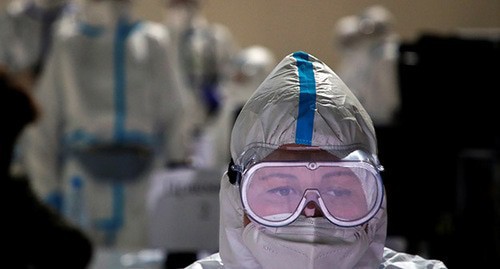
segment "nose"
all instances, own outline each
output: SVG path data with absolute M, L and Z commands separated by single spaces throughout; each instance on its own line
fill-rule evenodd
M 309 201 L 304 208 L 302 214 L 307 217 L 320 217 L 324 216 L 322 211 L 319 206 L 315 201 Z

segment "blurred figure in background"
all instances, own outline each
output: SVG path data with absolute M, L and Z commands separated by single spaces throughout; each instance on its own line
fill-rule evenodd
M 167 253 L 165 268 L 179 268 L 188 265 L 205 252 L 211 252 L 218 247 L 212 243 L 202 245 L 197 244 L 201 237 L 195 235 L 206 232 L 216 237 L 218 215 L 217 192 L 219 185 L 218 177 L 221 170 L 216 160 L 219 149 L 214 147 L 211 129 L 217 121 L 224 106 L 221 88 L 228 79 L 228 73 L 232 57 L 238 48 L 228 28 L 221 24 L 208 22 L 202 13 L 203 0 L 163 0 L 165 11 L 164 25 L 172 40 L 172 53 L 175 57 L 175 65 L 185 86 L 188 103 L 188 116 L 184 122 L 189 146 L 187 162 L 181 163 L 170 162 L 167 168 L 158 170 L 151 178 L 149 200 L 151 244 L 165 249 Z M 189 223 L 181 227 L 177 224 L 179 220 L 190 219 Z M 177 217 L 179 211 L 187 212 L 181 217 Z M 164 227 L 169 227 L 168 232 Z
M 2 241 L 7 246 L 3 251 L 4 259 L 1 267 L 10 268 L 30 269 L 53 268 L 65 268 L 84 269 L 90 264 L 93 247 L 91 242 L 81 230 L 71 224 L 41 201 L 33 191 L 28 179 L 15 176 L 10 170 L 15 145 L 18 138 L 28 124 L 35 122 L 38 116 L 38 109 L 29 91 L 25 86 L 14 81 L 8 74 L 5 67 L 0 67 L 0 99 L 2 111 L 0 115 L 3 126 L 0 136 L 0 164 L 2 199 L 3 228 L 6 234 Z
M 397 64 L 399 44 L 399 36 L 395 33 L 393 28 L 394 20 L 393 16 L 385 7 L 375 5 L 367 8 L 357 15 L 352 15 L 341 18 L 335 26 L 335 47 L 340 57 L 339 74 L 355 94 L 371 116 L 376 127 L 391 125 L 396 122 L 400 104 L 400 95 L 397 80 Z
M 5 65 L 14 75 L 30 89 L 34 86 L 33 85 L 41 72 L 52 45 L 52 39 L 57 23 L 62 16 L 73 11 L 72 5 L 70 0 L 12 0 L 2 12 L 0 15 L 0 63 Z
M 32 90 L 38 79 L 39 78 L 51 49 L 52 45 L 53 34 L 56 30 L 58 23 L 62 17 L 71 14 L 74 10 L 70 0 L 11 0 L 0 14 L 0 64 L 4 65 L 12 77 L 25 86 L 28 90 Z M 20 161 L 20 154 L 22 150 L 19 145 L 16 145 L 12 161 L 13 173 L 21 175 L 26 173 Z
M 97 246 L 131 249 L 143 248 L 147 245 L 146 214 L 145 206 L 149 172 L 171 161 L 184 161 L 186 151 L 180 130 L 184 106 L 184 90 L 173 66 L 172 55 L 168 55 L 170 43 L 169 37 L 162 24 L 139 20 L 132 12 L 133 0 L 80 0 L 77 12 L 74 17 L 65 18 L 56 36 L 51 56 L 34 94 L 41 104 L 42 114 L 41 120 L 26 132 L 23 146 L 26 150 L 23 154 L 28 173 L 38 194 L 49 203 L 53 201 L 62 201 L 54 205 L 67 217 L 85 229 Z
M 234 55 L 238 50 L 238 46 L 228 28 L 222 24 L 209 22 L 202 13 L 202 5 L 207 0 L 164 0 L 166 6 L 164 22 L 172 38 L 176 58 L 176 65 L 180 70 L 183 80 L 189 89 L 191 108 L 189 119 L 192 123 L 192 148 L 191 152 L 192 158 L 191 163 L 195 166 L 207 166 L 210 160 L 206 158 L 207 154 L 199 150 L 206 148 L 199 145 L 205 134 L 206 127 L 214 121 L 223 105 L 221 86 L 228 78 L 228 68 Z
M 213 161 L 213 165 L 223 170 L 227 168 L 227 164 L 230 160 L 229 139 L 233 124 L 240 110 L 256 89 L 264 80 L 276 65 L 276 59 L 274 54 L 269 48 L 258 45 L 253 45 L 242 49 L 233 57 L 229 74 L 229 79 L 221 86 L 222 100 L 222 107 L 219 115 L 213 125 L 209 127 L 208 134 L 210 142 L 204 143 L 214 148 L 204 151 L 213 153 L 206 157 Z
M 406 171 L 401 170 L 400 158 L 402 145 L 396 142 L 401 136 L 399 123 L 401 103 L 398 75 L 399 46 L 400 42 L 398 34 L 394 30 L 394 17 L 384 6 L 374 5 L 366 8 L 356 15 L 351 15 L 341 18 L 335 26 L 335 46 L 340 58 L 338 73 L 363 105 L 372 118 L 379 144 L 383 145 L 379 151 L 379 157 L 387 169 L 383 179 L 389 197 L 388 202 L 393 214 L 388 226 L 387 244 L 394 249 L 401 251 L 407 250 L 410 243 L 407 236 L 406 229 L 408 206 L 408 195 L 399 191 L 408 188 L 397 173 Z
M 220 187 L 220 176 L 227 167 L 230 157 L 228 139 L 234 121 L 242 106 L 273 68 L 276 62 L 274 54 L 266 47 L 255 45 L 241 50 L 231 59 L 229 77 L 220 85 L 221 93 L 221 107 L 218 115 L 206 128 L 204 134 L 196 145 L 197 152 L 203 152 L 204 156 L 197 156 L 205 161 L 203 167 L 195 166 L 168 168 L 155 174 L 152 178 L 148 199 L 148 209 L 150 216 L 151 245 L 162 247 L 167 251 L 167 259 L 166 268 L 176 268 L 183 267 L 191 263 L 201 256 L 218 250 L 217 240 L 219 223 L 219 206 L 218 191 Z M 185 212 L 181 217 L 177 212 Z

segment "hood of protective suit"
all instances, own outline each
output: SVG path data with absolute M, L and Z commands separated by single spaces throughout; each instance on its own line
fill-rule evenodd
M 300 144 L 310 146 L 317 146 L 342 158 L 353 150 L 359 149 L 368 152 L 376 159 L 377 147 L 373 124 L 366 111 L 353 94 L 335 73 L 324 63 L 313 56 L 303 52 L 296 52 L 285 57 L 267 77 L 250 98 L 241 111 L 233 127 L 230 146 L 232 158 L 236 166 L 242 169 L 262 159 L 283 144 Z M 222 180 L 220 195 L 221 213 L 220 238 L 220 255 L 225 268 L 262 268 L 260 261 L 253 255 L 243 237 L 244 231 L 243 220 L 244 212 L 237 184 L 230 184 L 227 173 Z M 387 221 L 384 196 L 383 205 L 374 217 L 362 228 L 367 231 L 366 248 L 356 257 L 348 257 L 355 268 L 378 268 L 382 259 L 385 239 Z M 332 224 L 332 229 L 338 228 L 341 233 L 346 234 L 350 228 L 340 228 Z M 281 259 L 277 255 L 275 259 Z
M 248 161 L 259 161 L 272 151 L 284 144 L 300 144 L 308 146 L 316 146 L 328 151 L 342 158 L 354 150 L 359 149 L 371 154 L 375 157 L 377 153 L 376 139 L 373 124 L 369 116 L 356 97 L 333 71 L 325 64 L 313 56 L 299 52 L 285 57 L 274 69 L 254 93 L 245 105 L 236 121 L 232 132 L 231 143 L 231 155 L 236 165 L 246 167 Z M 270 150 L 262 150 L 263 146 Z
M 137 20 L 136 16 L 133 11 L 133 0 L 103 0 L 99 1 L 93 0 L 77 0 L 80 2 L 81 10 L 79 16 L 80 20 L 84 22 L 89 25 L 99 26 L 109 28 L 115 27 L 119 22 L 129 22 Z
M 242 105 L 246 102 L 256 89 L 260 85 L 275 66 L 277 62 L 274 53 L 269 49 L 265 47 L 257 45 L 253 45 L 240 50 L 232 59 L 229 76 L 230 78 L 223 88 L 226 100 Z
M 166 13 L 166 18 L 165 22 L 169 29 L 171 31 L 175 34 L 181 33 L 191 27 L 195 27 L 200 24 L 206 24 L 207 22 L 201 13 L 201 1 L 167 1 L 167 7 L 165 11 Z

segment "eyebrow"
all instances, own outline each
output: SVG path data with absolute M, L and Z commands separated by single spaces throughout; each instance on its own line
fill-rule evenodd
M 321 178 L 323 179 L 345 175 L 353 176 L 353 177 L 357 178 L 357 175 L 353 172 L 351 171 L 341 170 L 339 171 L 335 171 L 324 174 Z
M 259 177 L 259 180 L 267 180 L 270 178 L 280 178 L 290 180 L 297 180 L 299 179 L 295 176 L 291 174 L 283 173 L 272 173 L 270 174 L 269 174 Z

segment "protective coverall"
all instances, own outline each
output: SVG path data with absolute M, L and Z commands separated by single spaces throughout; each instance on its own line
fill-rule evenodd
M 52 46 L 52 35 L 57 23 L 61 17 L 73 11 L 73 6 L 68 0 L 15 0 L 8 4 L 6 9 L 0 15 L 0 63 L 7 66 L 11 72 L 17 75 L 29 75 L 33 77 L 22 77 L 34 81 L 41 71 Z M 33 81 L 29 81 L 31 87 Z
M 205 143 L 206 129 L 216 121 L 224 104 L 222 86 L 228 79 L 231 60 L 238 50 L 238 46 L 229 29 L 223 24 L 209 22 L 202 12 L 203 0 L 166 0 L 166 10 L 164 24 L 168 29 L 172 39 L 174 53 L 176 57 L 176 65 L 188 90 L 188 99 L 190 110 L 189 124 L 192 128 L 191 132 L 192 146 L 190 152 L 192 165 L 196 167 L 211 167 L 211 159 L 205 157 L 211 153 L 205 151 Z
M 234 165 L 230 166 L 240 172 L 252 164 L 257 163 L 281 146 L 287 144 L 296 144 L 317 147 L 342 157 L 357 148 L 369 153 L 372 159 L 377 160 L 377 144 L 373 124 L 368 114 L 354 95 L 335 73 L 326 65 L 315 57 L 303 52 L 296 52 L 285 57 L 258 88 L 245 105 L 235 122 L 231 137 L 231 155 Z M 305 218 L 302 227 L 291 224 L 289 228 L 277 227 L 272 228 L 252 222 L 244 227 L 244 210 L 238 179 L 234 184 L 235 172 L 231 167 L 221 180 L 220 201 L 220 221 L 219 252 L 196 262 L 186 268 L 266 268 L 262 264 L 274 264 L 274 268 L 309 268 L 303 264 L 318 268 L 446 268 L 442 262 L 403 253 L 398 253 L 384 246 L 386 236 L 387 218 L 385 195 L 376 214 L 364 224 L 356 227 L 341 227 L 329 222 L 317 228 L 315 224 L 320 223 L 322 218 Z M 311 238 L 303 232 L 317 229 L 324 232 L 314 234 L 314 243 L 308 242 Z M 324 256 L 312 256 L 318 245 L 322 245 Z M 313 265 L 326 259 L 330 261 L 323 266 Z M 320 244 L 329 240 L 337 243 Z M 302 249 L 294 249 L 298 245 L 302 245 Z M 356 248 L 348 248 L 352 243 Z M 285 229 L 288 233 L 280 234 Z
M 96 245 L 102 245 L 129 248 L 140 248 L 147 245 L 146 216 L 146 197 L 149 172 L 164 166 L 167 162 L 182 160 L 186 151 L 181 130 L 185 91 L 173 66 L 169 36 L 162 24 L 137 20 L 131 15 L 131 1 L 83 1 L 77 13 L 61 22 L 47 68 L 36 89 L 36 96 L 43 110 L 41 121 L 27 130 L 23 142 L 26 150 L 23 154 L 24 162 L 35 189 L 40 196 L 57 207 L 68 217 L 86 229 Z
M 276 64 L 276 59 L 274 54 L 269 48 L 258 45 L 253 45 L 242 49 L 234 56 L 231 62 L 231 70 L 229 73 L 229 78 L 221 85 L 222 101 L 222 106 L 219 114 L 211 126 L 208 127 L 204 141 L 201 145 L 205 145 L 205 149 L 198 151 L 207 154 L 203 159 L 210 160 L 210 165 L 214 167 L 225 169 L 227 168 L 227 164 L 230 160 L 229 139 L 233 125 L 240 110 L 256 89 L 264 80 Z
M 335 29 L 336 49 L 340 57 L 340 62 L 338 73 L 364 106 L 370 115 L 376 127 L 391 125 L 396 122 L 400 106 L 400 94 L 397 79 L 397 68 L 398 52 L 400 40 L 398 35 L 393 28 L 394 20 L 392 14 L 384 7 L 377 5 L 365 9 L 358 15 L 352 15 L 341 18 L 337 23 Z

